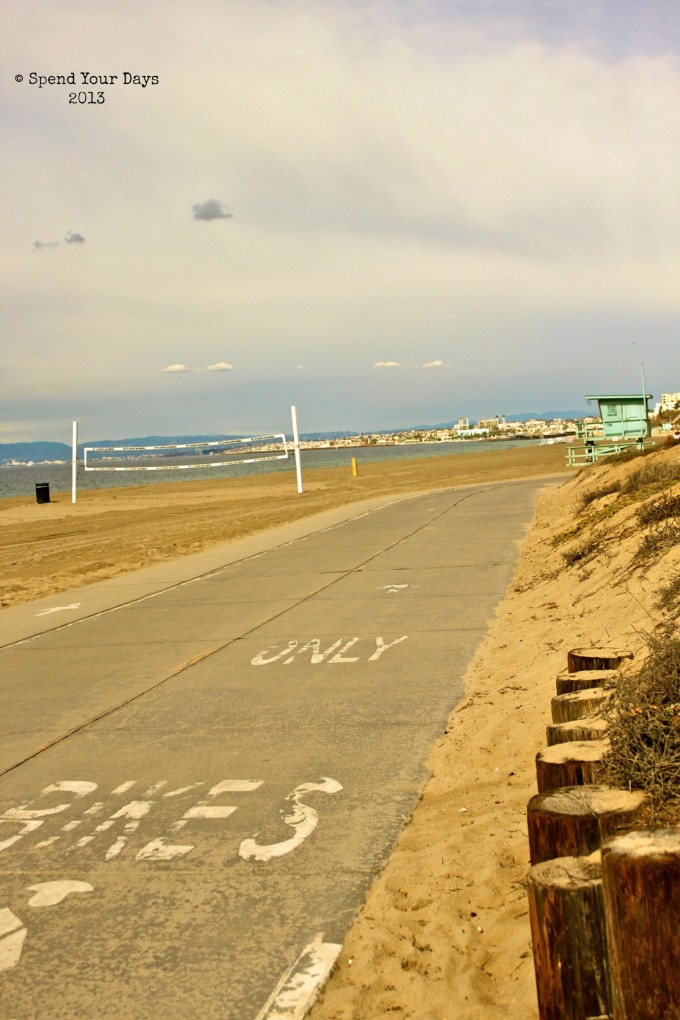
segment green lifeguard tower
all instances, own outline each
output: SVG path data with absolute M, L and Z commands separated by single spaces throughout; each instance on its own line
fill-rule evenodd
M 603 438 L 613 440 L 638 439 L 650 438 L 651 433 L 651 427 L 649 419 L 648 402 L 654 395 L 645 393 L 636 394 L 594 395 L 586 395 L 585 400 L 590 401 L 597 401 L 603 429 Z
M 645 392 L 643 387 L 643 392 L 635 394 L 593 394 L 584 396 L 587 401 L 597 401 L 602 424 L 602 437 L 605 442 L 596 442 L 586 427 L 580 433 L 585 442 L 583 446 L 572 446 L 567 451 L 567 465 L 572 466 L 581 466 L 635 447 L 641 450 L 651 435 L 651 425 L 649 417 L 648 402 L 654 395 Z

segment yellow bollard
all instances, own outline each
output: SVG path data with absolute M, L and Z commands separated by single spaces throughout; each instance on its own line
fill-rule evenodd
M 355 457 L 352 457 L 351 462 L 352 460 L 352 473 L 353 477 L 358 477 L 358 470 L 357 461 Z

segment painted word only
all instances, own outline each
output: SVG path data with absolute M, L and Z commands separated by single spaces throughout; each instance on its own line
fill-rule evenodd
M 238 804 L 224 803 L 223 797 L 254 792 L 262 787 L 264 780 L 227 779 L 211 786 L 197 801 L 195 790 L 208 784 L 200 782 L 175 789 L 167 789 L 167 780 L 161 781 L 142 791 L 140 799 L 129 800 L 126 796 L 137 781 L 127 781 L 110 792 L 115 802 L 106 809 L 104 800 L 96 800 L 83 810 L 78 808 L 78 802 L 93 797 L 98 788 L 96 783 L 83 780 L 62 780 L 45 787 L 35 800 L 4 811 L 0 816 L 0 853 L 31 836 L 31 849 L 41 851 L 51 846 L 68 856 L 97 842 L 102 849 L 105 862 L 119 858 L 144 821 L 155 809 L 164 813 L 174 804 L 179 804 L 193 793 L 191 806 L 184 804 L 174 811 L 175 820 L 164 826 L 165 831 L 146 842 L 135 854 L 136 861 L 170 861 L 188 855 L 197 844 L 173 842 L 181 831 L 183 835 L 198 821 L 221 824 L 237 810 Z M 286 797 L 281 811 L 282 821 L 292 832 L 288 839 L 270 844 L 259 844 L 255 838 L 243 839 L 238 850 L 241 859 L 265 862 L 286 855 L 301 845 L 316 828 L 319 817 L 315 808 L 306 803 L 306 795 L 314 793 L 334 794 L 342 790 L 340 782 L 325 776 L 321 781 L 300 784 Z M 75 807 L 79 816 L 66 821 L 66 815 Z
M 251 664 L 258 666 L 267 665 L 278 662 L 288 665 L 308 657 L 312 665 L 323 663 L 334 664 L 355 663 L 364 659 L 369 662 L 377 662 L 386 651 L 407 640 L 408 634 L 387 643 L 382 636 L 371 639 L 362 639 L 358 637 L 338 639 L 325 649 L 322 648 L 320 639 L 316 638 L 303 642 L 293 639 L 284 644 L 280 643 L 267 647 L 252 658 Z M 370 643 L 367 650 L 363 644 L 360 648 L 353 647 L 363 641 Z M 350 650 L 363 653 L 347 655 Z

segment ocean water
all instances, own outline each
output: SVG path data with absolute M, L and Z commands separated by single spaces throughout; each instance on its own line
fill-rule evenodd
M 304 487 L 304 472 L 306 468 L 350 467 L 352 458 L 356 458 L 360 473 L 362 463 L 379 461 L 461 455 L 535 445 L 539 440 L 469 440 L 457 442 L 443 442 L 312 450 L 301 450 L 301 461 Z M 218 478 L 251 476 L 264 473 L 287 471 L 292 473 L 291 484 L 295 484 L 295 465 L 292 453 L 287 460 L 266 461 L 238 466 L 204 467 L 188 470 L 116 472 L 84 472 L 79 465 L 77 479 L 77 489 L 101 489 Z M 0 498 L 16 496 L 35 496 L 35 483 L 49 483 L 51 493 L 71 491 L 71 464 L 47 464 L 29 465 L 0 465 Z

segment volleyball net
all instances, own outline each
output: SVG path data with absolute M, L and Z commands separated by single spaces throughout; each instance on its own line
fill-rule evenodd
M 293 442 L 288 441 L 285 433 L 246 437 L 241 437 L 143 445 L 123 445 L 103 444 L 83 447 L 82 469 L 86 472 L 160 472 L 212 468 L 226 468 L 288 459 L 292 450 L 295 461 L 298 494 L 303 492 L 296 407 L 291 406 Z M 77 501 L 78 439 L 78 422 L 74 420 L 72 444 L 72 503 Z
M 87 446 L 83 448 L 83 471 L 118 472 L 186 470 L 225 467 L 288 459 L 289 447 L 285 433 L 271 435 L 178 443 L 137 446 L 131 445 L 115 446 L 111 445 Z

